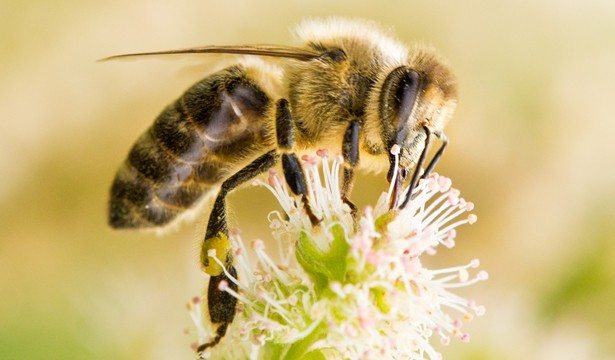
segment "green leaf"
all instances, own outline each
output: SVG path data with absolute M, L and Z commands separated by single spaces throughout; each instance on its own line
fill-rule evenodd
M 280 344 L 271 342 L 267 342 L 262 349 L 259 358 L 264 359 L 281 359 L 285 349 L 288 348 L 288 344 Z
M 324 289 L 330 281 L 344 282 L 347 268 L 347 257 L 350 247 L 346 239 L 343 227 L 339 224 L 334 224 L 329 231 L 333 238 L 328 251 L 323 251 L 316 245 L 311 237 L 304 231 L 301 232 L 297 246 L 296 253 L 296 257 L 299 263 L 302 267 L 310 276 L 315 283 L 317 291 Z
M 302 360 L 326 360 L 326 358 L 322 351 L 319 349 L 315 350 L 314 350 L 306 354 L 302 357 Z
M 289 360 L 306 359 L 306 353 L 311 345 L 317 341 L 325 337 L 327 328 L 324 323 L 320 323 L 310 334 L 296 342 L 292 344 L 288 350 L 283 358 L 285 360 Z M 309 357 L 307 359 L 321 359 L 316 357 Z M 313 354 L 315 355 L 310 356 L 317 356 L 317 354 Z M 313 353 L 313 351 L 309 353 Z
M 363 264 L 361 271 L 358 270 L 358 262 L 356 258 L 350 255 L 347 259 L 347 270 L 345 278 L 345 283 L 356 284 L 366 281 L 369 277 L 376 269 L 374 265 L 367 263 Z
M 388 211 L 380 216 L 376 219 L 375 220 L 375 228 L 377 232 L 382 233 L 386 232 L 387 228 L 388 225 L 395 219 L 396 215 L 394 211 Z
M 386 296 L 386 289 L 382 287 L 375 287 L 370 289 L 370 293 L 371 293 L 374 299 L 374 302 L 377 308 L 383 313 L 387 314 L 390 310 L 390 306 L 387 301 Z

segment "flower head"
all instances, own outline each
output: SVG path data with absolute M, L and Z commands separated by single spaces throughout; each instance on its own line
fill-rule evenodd
M 478 259 L 463 265 L 439 269 L 427 269 L 420 260 L 424 254 L 433 255 L 439 246 L 454 248 L 457 227 L 475 222 L 476 216 L 469 213 L 475 205 L 460 197 L 459 191 L 452 188 L 450 179 L 434 174 L 419 182 L 406 209 L 388 209 L 393 191 L 383 192 L 374 207 L 367 207 L 355 221 L 349 207 L 342 199 L 339 187 L 339 176 L 343 160 L 338 157 L 331 160 L 325 151 L 319 151 L 317 157 L 303 157 L 309 188 L 309 205 L 321 222 L 313 227 L 300 200 L 290 194 L 288 189 L 274 171 L 270 172 L 268 182 L 255 182 L 271 190 L 283 209 L 269 213 L 269 226 L 280 253 L 275 257 L 266 251 L 264 241 L 256 240 L 247 245 L 237 231 L 231 234 L 239 277 L 227 276 L 238 285 L 238 292 L 223 284 L 223 289 L 239 300 L 238 312 L 224 339 L 215 347 L 200 355 L 205 358 L 277 358 L 294 359 L 309 353 L 316 358 L 371 358 L 382 355 L 387 358 L 436 359 L 442 358 L 430 341 L 435 334 L 445 346 L 453 337 L 468 342 L 470 336 L 461 329 L 463 324 L 486 310 L 474 302 L 456 295 L 453 290 L 488 278 L 484 270 L 471 275 L 479 265 Z M 189 304 L 200 343 L 206 342 L 215 331 L 204 324 L 202 301 L 195 300 Z M 406 188 L 401 197 L 408 196 Z

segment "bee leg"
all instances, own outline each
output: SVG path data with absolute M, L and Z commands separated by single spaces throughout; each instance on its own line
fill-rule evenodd
M 237 285 L 228 277 L 237 278 L 237 273 L 232 264 L 232 246 L 229 238 L 226 217 L 226 204 L 225 200 L 228 193 L 237 187 L 274 166 L 278 159 L 277 150 L 272 150 L 258 158 L 223 182 L 212 209 L 201 251 L 201 263 L 204 270 L 210 277 L 208 288 L 208 308 L 210 319 L 213 324 L 219 324 L 215 338 L 210 342 L 202 345 L 196 350 L 200 352 L 219 343 L 235 315 L 237 299 L 221 288 L 225 286 L 237 292 Z M 224 264 L 224 268 L 212 257 L 215 256 Z
M 423 174 L 420 179 L 425 179 L 433 170 L 436 165 L 440 159 L 448 144 L 448 139 L 446 135 L 442 132 L 438 132 L 440 133 L 434 133 L 442 142 L 441 146 L 440 147 L 428 165 Z
M 226 333 L 228 327 L 234 318 L 236 302 L 237 300 L 225 291 L 219 289 L 223 281 L 234 291 L 238 290 L 237 285 L 228 279 L 225 274 L 215 276 L 211 276 L 208 288 L 208 308 L 211 322 L 215 324 L 220 324 L 216 330 L 216 335 L 212 341 L 201 345 L 197 348 L 197 352 L 199 353 L 210 347 L 217 345 Z M 232 277 L 237 278 L 236 269 L 231 265 L 227 265 L 227 270 Z
M 408 194 L 399 208 L 402 209 L 406 207 L 415 188 L 419 181 L 419 174 L 423 167 L 427 153 L 432 132 L 427 126 L 423 126 L 423 130 L 425 130 L 425 145 L 417 163 L 414 169 L 408 190 Z M 448 140 L 444 134 L 445 133 L 440 133 L 435 135 L 442 139 L 442 144 L 425 170 L 420 178 L 421 180 L 426 178 L 431 172 L 442 156 L 448 144 Z
M 282 154 L 282 165 L 285 179 L 291 190 L 295 195 L 300 195 L 306 212 L 313 226 L 319 225 L 320 221 L 311 208 L 307 197 L 308 191 L 305 174 L 297 156 L 292 150 L 294 145 L 294 128 L 287 99 L 280 99 L 276 104 L 276 133 L 278 146 Z
M 342 153 L 344 160 L 344 167 L 342 189 L 342 200 L 350 207 L 353 218 L 355 218 L 357 213 L 357 206 L 349 200 L 349 197 L 354 184 L 354 172 L 359 162 L 359 138 L 361 125 L 357 120 L 353 120 L 348 127 L 344 135 L 342 146 Z

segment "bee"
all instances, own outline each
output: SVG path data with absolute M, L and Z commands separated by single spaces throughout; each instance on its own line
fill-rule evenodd
M 388 171 L 387 180 L 395 184 L 396 194 L 390 208 L 397 209 L 405 207 L 410 198 L 400 199 L 399 190 L 413 167 L 410 188 L 418 182 L 432 135 L 442 139 L 442 144 L 423 173 L 423 177 L 431 171 L 442 154 L 447 143 L 443 130 L 458 103 L 455 78 L 444 61 L 431 49 L 419 46 L 407 47 L 372 22 L 333 18 L 302 22 L 295 31 L 304 44 L 299 47 L 266 45 L 210 46 L 179 50 L 117 55 L 103 60 L 140 56 L 197 53 L 202 54 L 217 53 L 243 55 L 237 62 L 200 80 L 164 109 L 133 146 L 111 185 L 108 220 L 112 228 L 157 228 L 167 225 L 192 208 L 209 193 L 217 192 L 202 244 L 201 265 L 210 278 L 208 288 L 208 309 L 211 322 L 218 326 L 215 338 L 198 349 L 217 345 L 235 316 L 236 299 L 218 288 L 222 281 L 237 290 L 219 265 L 210 257 L 212 249 L 225 264 L 229 275 L 236 277 L 226 221 L 226 195 L 235 188 L 281 162 L 285 178 L 292 192 L 301 197 L 306 212 L 315 226 L 320 221 L 309 208 L 307 185 L 298 155 L 321 148 L 339 149 L 344 158 L 342 189 L 344 200 L 354 209 L 349 197 L 357 170 Z M 389 151 L 396 145 L 400 151 L 397 157 Z

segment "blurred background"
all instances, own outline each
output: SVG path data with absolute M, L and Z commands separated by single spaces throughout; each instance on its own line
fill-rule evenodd
M 459 78 L 460 104 L 447 132 L 453 141 L 438 171 L 451 177 L 464 196 L 477 204 L 478 223 L 461 229 L 455 250 L 441 251 L 431 262 L 444 266 L 480 258 L 491 279 L 463 292 L 487 306 L 487 314 L 468 325 L 473 340 L 467 345 L 457 341 L 442 350 L 448 359 L 615 359 L 615 161 L 615 65 L 615 1 L 496 2 L 473 0 L 464 2 L 420 1 L 222 1 L 29 1 L 3 0 L 0 4 L 0 134 L 0 359 L 191 359 L 190 338 L 181 332 L 191 324 L 183 303 L 202 290 L 205 280 L 198 267 L 199 242 L 207 212 L 199 220 L 163 237 L 137 232 L 112 232 L 105 223 L 108 186 L 134 140 L 145 130 L 163 107 L 208 71 L 205 58 L 98 63 L 96 59 L 117 53 L 178 48 L 208 44 L 268 43 L 295 44 L 289 29 L 302 18 L 333 15 L 373 19 L 393 29 L 401 40 L 433 44 L 448 59 Z M 265 215 L 277 205 L 264 189 L 248 188 L 231 195 L 232 223 L 241 227 L 244 238 L 267 238 Z M 358 205 L 373 203 L 385 185 L 384 176 L 361 175 L 354 195 Z

